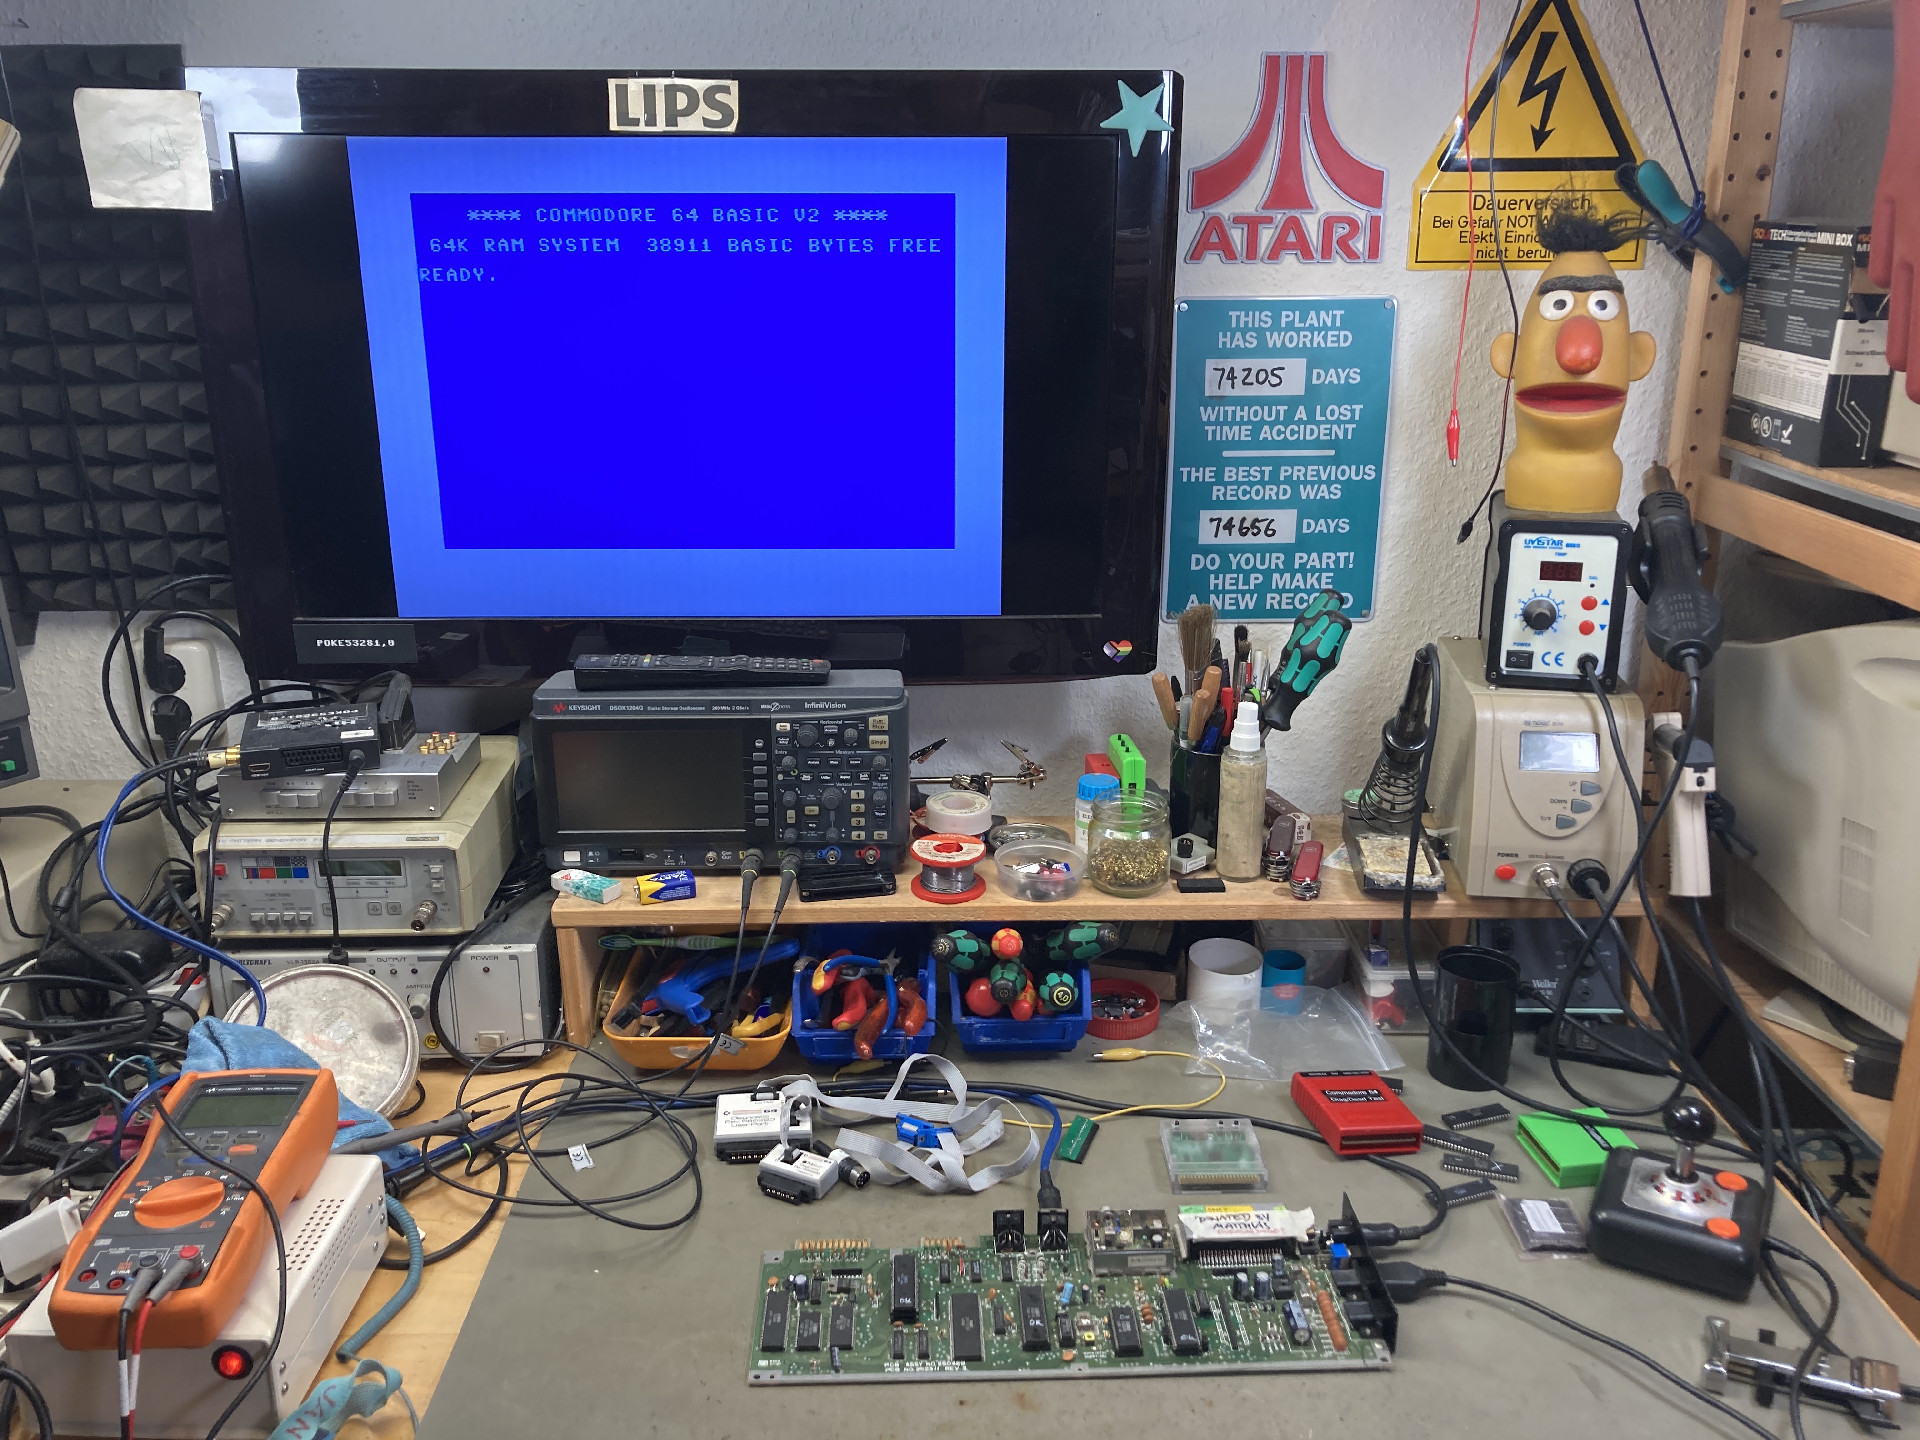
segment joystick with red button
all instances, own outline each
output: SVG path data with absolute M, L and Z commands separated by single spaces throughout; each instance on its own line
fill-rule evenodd
M 1589 1216 L 1589 1248 L 1600 1260 L 1693 1288 L 1743 1300 L 1753 1285 L 1767 1218 L 1765 1187 L 1737 1172 L 1724 1170 L 1709 1174 L 1697 1164 L 1698 1150 L 1712 1140 L 1717 1126 L 1710 1108 L 1695 1098 L 1670 1103 L 1661 1119 L 1676 1148 L 1670 1159 L 1625 1148 L 1611 1152 L 1595 1192 Z

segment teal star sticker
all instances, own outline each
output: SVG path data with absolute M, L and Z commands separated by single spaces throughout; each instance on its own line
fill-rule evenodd
M 1158 113 L 1164 84 L 1155 87 L 1144 95 L 1134 93 L 1125 81 L 1117 81 L 1120 94 L 1120 109 L 1112 116 L 1100 123 L 1101 128 L 1123 129 L 1127 132 L 1133 156 L 1137 157 L 1146 134 L 1150 131 L 1170 132 L 1174 127 Z

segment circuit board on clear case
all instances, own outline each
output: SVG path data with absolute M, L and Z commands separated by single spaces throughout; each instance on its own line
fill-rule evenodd
M 764 1255 L 750 1343 L 749 1380 L 753 1384 L 938 1381 L 1384 1369 L 1390 1365 L 1396 1318 L 1370 1260 L 1317 1240 L 1288 1245 L 1250 1263 L 1216 1264 L 1177 1255 L 1164 1211 L 1090 1211 L 1088 1231 L 1066 1234 L 1064 1249 L 1040 1250 L 1037 1236 L 997 1237 L 938 1239 L 893 1249 L 854 1239 L 816 1241 Z

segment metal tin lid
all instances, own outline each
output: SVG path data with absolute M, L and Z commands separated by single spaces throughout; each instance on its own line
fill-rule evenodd
M 316 1064 L 332 1071 L 341 1094 L 367 1109 L 389 1116 L 409 1099 L 420 1061 L 420 1037 L 403 1003 L 381 981 L 345 965 L 318 963 L 287 969 L 261 982 L 274 1020 L 271 1028 L 311 1056 Z M 232 1023 L 254 1023 L 258 1009 L 250 989 L 232 1005 L 224 1018 Z
M 1042 822 L 1021 820 L 1007 822 L 996 826 L 988 832 L 986 838 L 990 847 L 997 852 L 1001 847 L 1038 840 L 1044 840 L 1072 844 L 1074 839 L 1065 829 Z

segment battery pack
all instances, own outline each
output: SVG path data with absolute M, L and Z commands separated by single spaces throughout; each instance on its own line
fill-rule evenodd
M 1362 1070 L 1296 1072 L 1291 1083 L 1291 1098 L 1338 1156 L 1350 1156 L 1410 1153 L 1421 1148 L 1422 1124 L 1377 1072 Z

